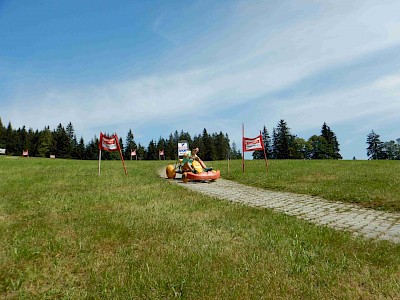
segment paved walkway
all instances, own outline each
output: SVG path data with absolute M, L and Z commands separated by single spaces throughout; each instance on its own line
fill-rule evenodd
M 319 225 L 324 225 L 339 230 L 344 230 L 352 232 L 353 234 L 375 239 L 388 240 L 396 243 L 400 243 L 400 214 L 379 211 L 363 208 L 355 205 L 338 202 L 328 201 L 322 198 L 306 195 L 272 191 L 246 186 L 242 184 L 227 180 L 221 179 L 211 183 L 193 182 L 184 183 L 180 180 L 175 179 L 170 181 L 186 188 L 205 194 L 230 201 L 252 206 L 268 208 L 312 222 Z M 165 171 L 161 170 L 160 175 L 165 178 Z

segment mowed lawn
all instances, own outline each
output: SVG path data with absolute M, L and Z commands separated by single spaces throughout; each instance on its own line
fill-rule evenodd
M 265 209 L 248 207 L 193 193 L 158 176 L 158 170 L 172 162 L 127 161 L 128 176 L 124 175 L 121 161 L 102 161 L 102 176 L 98 176 L 97 161 L 84 161 L 32 158 L 23 159 L 1 156 L 0 164 L 0 299 L 169 299 L 353 299 L 400 298 L 400 246 L 389 242 L 365 240 Z M 320 171 L 301 169 L 300 162 L 271 161 L 268 177 L 264 177 L 263 162 L 246 162 L 246 176 L 241 174 L 240 161 L 232 161 L 228 175 L 227 162 L 213 162 L 208 164 L 221 168 L 223 177 L 266 188 L 285 190 L 297 189 L 295 182 L 305 181 L 309 189 L 298 183 L 299 192 L 321 195 L 328 198 L 341 190 L 320 182 L 336 180 L 341 176 L 334 174 L 334 169 L 347 169 L 347 181 L 352 179 L 358 164 L 365 170 L 365 180 L 355 179 L 353 185 L 363 189 L 376 181 L 381 183 L 376 187 L 384 191 L 381 178 L 372 179 L 377 173 L 371 173 L 375 167 L 383 177 L 399 167 L 398 163 L 375 162 L 374 168 L 363 166 L 364 162 L 318 162 Z M 359 203 L 367 201 L 387 204 L 367 205 L 389 210 L 398 210 L 398 198 L 383 201 L 380 197 L 366 198 L 360 196 Z M 331 197 L 351 201 L 343 195 L 355 192 L 349 189 Z M 391 186 L 399 180 L 398 176 L 388 183 L 395 192 L 398 186 Z M 293 173 L 303 174 L 301 180 L 291 177 Z

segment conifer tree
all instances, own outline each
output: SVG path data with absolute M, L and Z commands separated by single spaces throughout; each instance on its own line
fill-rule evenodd
M 49 127 L 45 127 L 45 129 L 41 132 L 39 141 L 38 154 L 42 157 L 48 157 L 50 156 L 53 145 L 53 136 L 51 132 Z
M 136 144 L 134 140 L 134 136 L 132 131 L 130 128 L 129 130 L 126 137 L 125 148 L 124 155 L 125 159 L 131 159 L 131 151 L 137 150 L 136 149 Z
M 368 145 L 367 150 L 367 154 L 369 158 L 375 160 L 384 158 L 383 146 L 383 142 L 381 142 L 380 138 L 381 137 L 377 134 L 372 130 L 372 131 L 367 137 L 367 143 Z
M 340 151 L 338 142 L 335 134 L 324 121 L 323 127 L 322 125 L 321 135 L 325 140 L 325 151 L 324 158 L 326 158 L 341 159 L 342 157 L 339 152 Z
M 293 140 L 291 135 L 290 133 L 290 129 L 285 121 L 281 119 L 278 124 L 276 130 L 274 128 L 273 133 L 273 144 L 274 158 L 281 159 L 286 159 L 291 158 L 290 152 L 289 147 L 290 149 L 290 144 Z

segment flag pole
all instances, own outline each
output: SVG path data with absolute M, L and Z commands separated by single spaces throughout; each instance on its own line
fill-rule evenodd
M 227 158 L 228 162 L 228 176 L 230 173 L 230 150 L 229 150 Z
M 100 168 L 101 164 L 101 147 L 99 150 L 99 158 L 98 171 L 99 177 L 101 173 L 101 166 Z
M 263 141 L 263 147 L 264 157 L 266 165 L 266 174 L 268 174 L 268 161 L 267 159 L 265 147 L 264 140 Z M 260 135 L 262 136 L 261 129 L 260 131 Z
M 242 170 L 243 174 L 245 172 L 244 157 L 244 123 L 242 123 Z
M 120 155 L 124 170 L 125 175 L 127 175 L 127 171 L 124 160 L 121 149 L 119 142 L 118 137 L 116 133 L 114 133 L 116 142 L 117 143 Z

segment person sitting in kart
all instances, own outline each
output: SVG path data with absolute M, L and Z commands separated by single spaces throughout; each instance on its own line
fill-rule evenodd
M 212 168 L 207 168 L 205 164 L 197 154 L 199 152 L 199 148 L 197 147 L 192 150 L 193 151 L 188 151 L 184 156 L 182 163 L 183 163 L 183 171 L 186 172 L 190 171 L 196 173 L 206 172 L 212 170 Z

